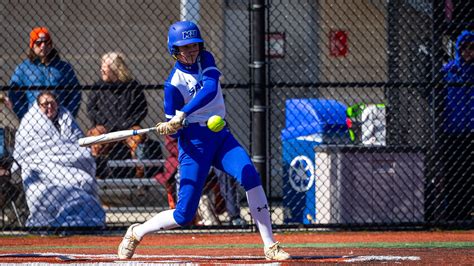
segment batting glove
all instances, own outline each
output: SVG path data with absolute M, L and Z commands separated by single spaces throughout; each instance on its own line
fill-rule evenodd
M 163 123 L 158 123 L 156 126 L 156 131 L 161 135 L 171 135 L 176 133 L 177 131 L 174 126 L 171 125 L 170 122 L 161 122 Z
M 183 121 L 185 120 L 186 116 L 186 115 L 184 112 L 180 111 L 177 110 L 175 116 L 169 121 L 167 122 L 170 123 L 176 130 L 176 131 L 182 128 L 183 126 Z

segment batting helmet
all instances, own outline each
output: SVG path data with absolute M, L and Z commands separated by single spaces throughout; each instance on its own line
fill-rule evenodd
M 175 48 L 177 46 L 182 46 L 193 43 L 202 43 L 204 42 L 201 36 L 200 31 L 198 27 L 195 23 L 188 21 L 182 21 L 174 23 L 170 26 L 168 34 L 168 50 L 171 55 L 173 55 L 176 53 Z

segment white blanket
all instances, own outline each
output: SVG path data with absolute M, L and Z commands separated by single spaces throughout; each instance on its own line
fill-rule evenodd
M 95 162 L 88 148 L 79 147 L 77 140 L 84 135 L 70 112 L 60 106 L 58 117 L 60 131 L 56 128 L 51 120 L 39 110 L 39 106 L 35 103 L 24 116 L 16 133 L 14 157 L 21 167 L 21 174 L 27 202 L 30 213 L 26 225 L 35 227 L 84 226 L 105 226 L 105 213 L 100 204 L 97 191 L 98 189 L 95 174 L 96 167 Z

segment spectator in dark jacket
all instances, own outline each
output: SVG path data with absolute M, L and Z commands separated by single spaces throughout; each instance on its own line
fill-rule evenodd
M 89 102 L 87 103 L 88 115 L 94 126 L 101 125 L 105 127 L 108 131 L 113 131 L 129 129 L 133 126 L 140 124 L 147 114 L 147 104 L 143 90 L 138 88 L 139 83 L 133 78 L 130 71 L 125 63 L 123 55 L 115 52 L 111 52 L 102 56 L 101 75 L 101 80 L 95 84 L 103 87 L 103 90 L 96 90 L 91 93 Z
M 94 85 L 99 85 L 103 88 L 91 92 L 87 106 L 88 116 L 94 126 L 88 131 L 88 135 L 94 135 L 95 132 L 105 133 L 114 131 L 140 128 L 140 124 L 146 116 L 148 111 L 144 91 L 138 87 L 139 83 L 135 80 L 125 62 L 124 55 L 116 52 L 110 52 L 103 55 L 101 59 L 101 80 Z M 138 151 L 137 150 L 140 146 L 136 138 L 122 142 L 109 145 L 96 145 L 92 147 L 92 152 L 95 157 L 105 156 L 108 157 L 109 153 L 116 159 L 137 158 Z M 137 169 L 137 176 L 143 176 L 143 169 Z M 98 175 L 101 171 L 100 165 Z M 109 151 L 114 148 L 114 152 Z
M 47 28 L 43 27 L 37 27 L 32 30 L 30 34 L 30 41 L 29 45 L 28 58 L 16 67 L 15 71 L 10 81 L 10 86 L 54 86 L 77 85 L 78 80 L 71 65 L 61 59 L 58 52 L 53 46 L 53 42 L 50 34 Z M 36 99 L 40 92 L 36 90 L 21 91 L 11 90 L 9 93 L 9 98 L 13 104 L 13 108 L 19 119 L 21 119 L 31 106 L 35 103 Z M 76 117 L 80 106 L 81 94 L 80 90 L 63 90 L 57 93 L 59 103 L 71 112 Z

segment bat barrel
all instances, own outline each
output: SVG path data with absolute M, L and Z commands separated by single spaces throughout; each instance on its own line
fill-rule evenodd
M 126 139 L 131 136 L 139 135 L 147 133 L 151 131 L 154 131 L 156 129 L 153 127 L 151 128 L 142 129 L 136 130 L 129 130 L 117 131 L 99 135 L 100 136 L 92 136 L 81 138 L 78 141 L 79 146 L 83 147 L 86 146 L 90 146 L 96 144 L 103 144 L 107 143 L 114 142 Z

